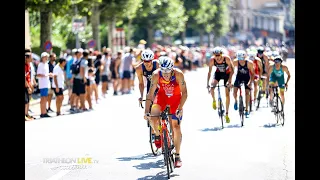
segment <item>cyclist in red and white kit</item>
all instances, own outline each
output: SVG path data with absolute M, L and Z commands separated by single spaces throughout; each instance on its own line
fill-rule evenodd
M 254 102 L 256 102 L 257 93 L 258 91 L 258 87 L 259 81 L 262 76 L 263 68 L 261 60 L 259 57 L 257 57 L 255 52 L 250 51 L 248 54 L 249 60 L 251 60 L 253 62 L 254 74 Z
M 153 117 L 155 116 L 159 116 L 162 111 L 166 108 L 166 104 L 170 106 L 170 114 L 175 114 L 170 117 L 169 115 L 169 119 L 173 132 L 173 140 L 176 152 L 175 157 L 175 167 L 181 167 L 182 163 L 180 157 L 180 152 L 181 140 L 182 136 L 180 126 L 181 128 L 181 120 L 179 125 L 178 122 L 178 118 L 182 119 L 182 110 L 187 98 L 187 90 L 186 83 L 184 79 L 184 75 L 180 69 L 174 67 L 174 61 L 170 58 L 166 56 L 159 57 L 160 68 L 154 71 L 152 76 L 150 88 L 149 93 L 148 91 L 145 107 L 145 114 L 144 118 L 148 121 L 150 114 L 149 115 L 150 109 L 151 100 L 157 88 L 157 84 L 159 89 L 151 108 L 151 119 L 150 123 L 156 135 L 155 138 L 155 144 L 157 148 L 161 148 L 161 142 L 160 133 L 158 129 L 159 125 L 159 117 Z

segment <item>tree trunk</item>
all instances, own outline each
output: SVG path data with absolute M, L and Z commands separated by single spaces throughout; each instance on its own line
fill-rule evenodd
M 187 24 L 186 22 L 185 29 L 183 32 L 182 31 L 180 35 L 181 41 L 181 45 L 185 45 L 186 34 L 187 28 Z
M 151 22 L 149 22 L 148 29 L 147 28 L 148 36 L 148 42 L 147 46 L 150 47 L 151 47 L 152 43 L 153 45 L 154 39 L 154 30 L 152 24 L 151 26 Z
M 91 17 L 92 32 L 92 36 L 93 40 L 97 41 L 96 42 L 96 45 L 95 50 L 96 48 L 99 52 L 101 49 L 100 32 L 99 25 L 100 27 L 100 13 L 99 6 L 97 4 L 93 7 L 92 12 L 93 10 Z
M 203 41 L 204 31 L 205 30 L 201 29 L 199 31 L 199 45 L 202 46 L 203 45 Z
M 116 45 L 115 30 L 115 25 L 116 19 L 117 18 L 113 17 L 112 20 L 109 21 L 108 26 L 108 47 L 112 50 L 113 54 L 116 50 Z
M 40 45 L 40 49 L 44 52 L 46 51 L 44 47 L 44 43 L 49 40 L 50 41 L 51 41 L 52 29 L 52 21 L 53 17 L 52 16 L 52 11 L 50 10 L 44 9 L 40 11 Z
M 208 35 L 208 43 L 207 47 L 210 47 L 211 41 L 211 37 L 210 32 L 206 35 Z
M 127 46 L 130 46 L 131 35 L 132 29 L 131 31 L 132 25 L 132 19 L 129 19 L 128 24 L 127 37 L 126 35 L 127 39 L 127 44 L 126 42 Z

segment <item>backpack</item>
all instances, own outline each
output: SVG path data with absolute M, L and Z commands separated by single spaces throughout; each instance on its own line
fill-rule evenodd
M 73 64 L 72 63 L 71 70 L 72 74 L 76 75 L 80 73 L 80 66 L 82 59 L 78 62 Z

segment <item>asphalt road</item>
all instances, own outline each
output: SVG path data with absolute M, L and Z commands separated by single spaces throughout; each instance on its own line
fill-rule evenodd
M 166 170 L 163 165 L 163 156 L 154 157 L 151 153 L 148 141 L 148 129 L 143 118 L 143 110 L 137 106 L 139 94 L 137 90 L 133 94 L 114 97 L 109 95 L 94 107 L 94 111 L 26 122 L 25 127 L 26 152 L 25 167 L 27 180 L 120 180 L 165 179 Z M 209 180 L 295 180 L 295 159 L 294 141 L 295 117 L 295 82 L 294 59 L 288 59 L 287 63 L 292 76 L 286 96 L 285 112 L 286 116 L 286 122 L 284 127 L 276 126 L 274 116 L 266 105 L 265 98 L 262 102 L 263 107 L 251 114 L 249 118 L 245 119 L 245 126 L 241 128 L 238 112 L 233 110 L 233 97 L 230 106 L 230 115 L 231 121 L 224 130 L 220 129 L 221 124 L 217 112 L 212 109 L 212 100 L 205 87 L 206 83 L 207 68 L 185 74 L 189 95 L 184 110 L 184 117 L 182 121 L 182 129 L 183 137 L 181 155 L 183 166 L 179 169 L 174 170 L 172 179 Z M 83 158 L 90 158 L 92 163 L 78 166 L 72 166 L 66 163 L 48 163 L 54 158 L 58 159 Z M 221 97 L 225 100 L 224 91 Z

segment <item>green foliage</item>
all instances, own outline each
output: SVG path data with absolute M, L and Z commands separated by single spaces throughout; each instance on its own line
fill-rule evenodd
M 229 0 L 214 0 L 214 1 L 215 6 L 216 4 L 217 10 L 215 13 L 214 17 L 210 23 L 214 23 L 214 26 L 213 30 L 216 37 L 220 37 L 226 34 L 229 30 L 229 23 L 228 6 Z
M 172 36 L 184 30 L 185 24 L 188 18 L 185 13 L 185 9 L 182 2 L 179 0 L 153 0 L 155 1 L 147 0 L 143 0 L 143 1 L 137 13 L 137 18 L 135 23 L 140 24 L 141 27 L 146 27 L 161 30 L 162 33 Z

